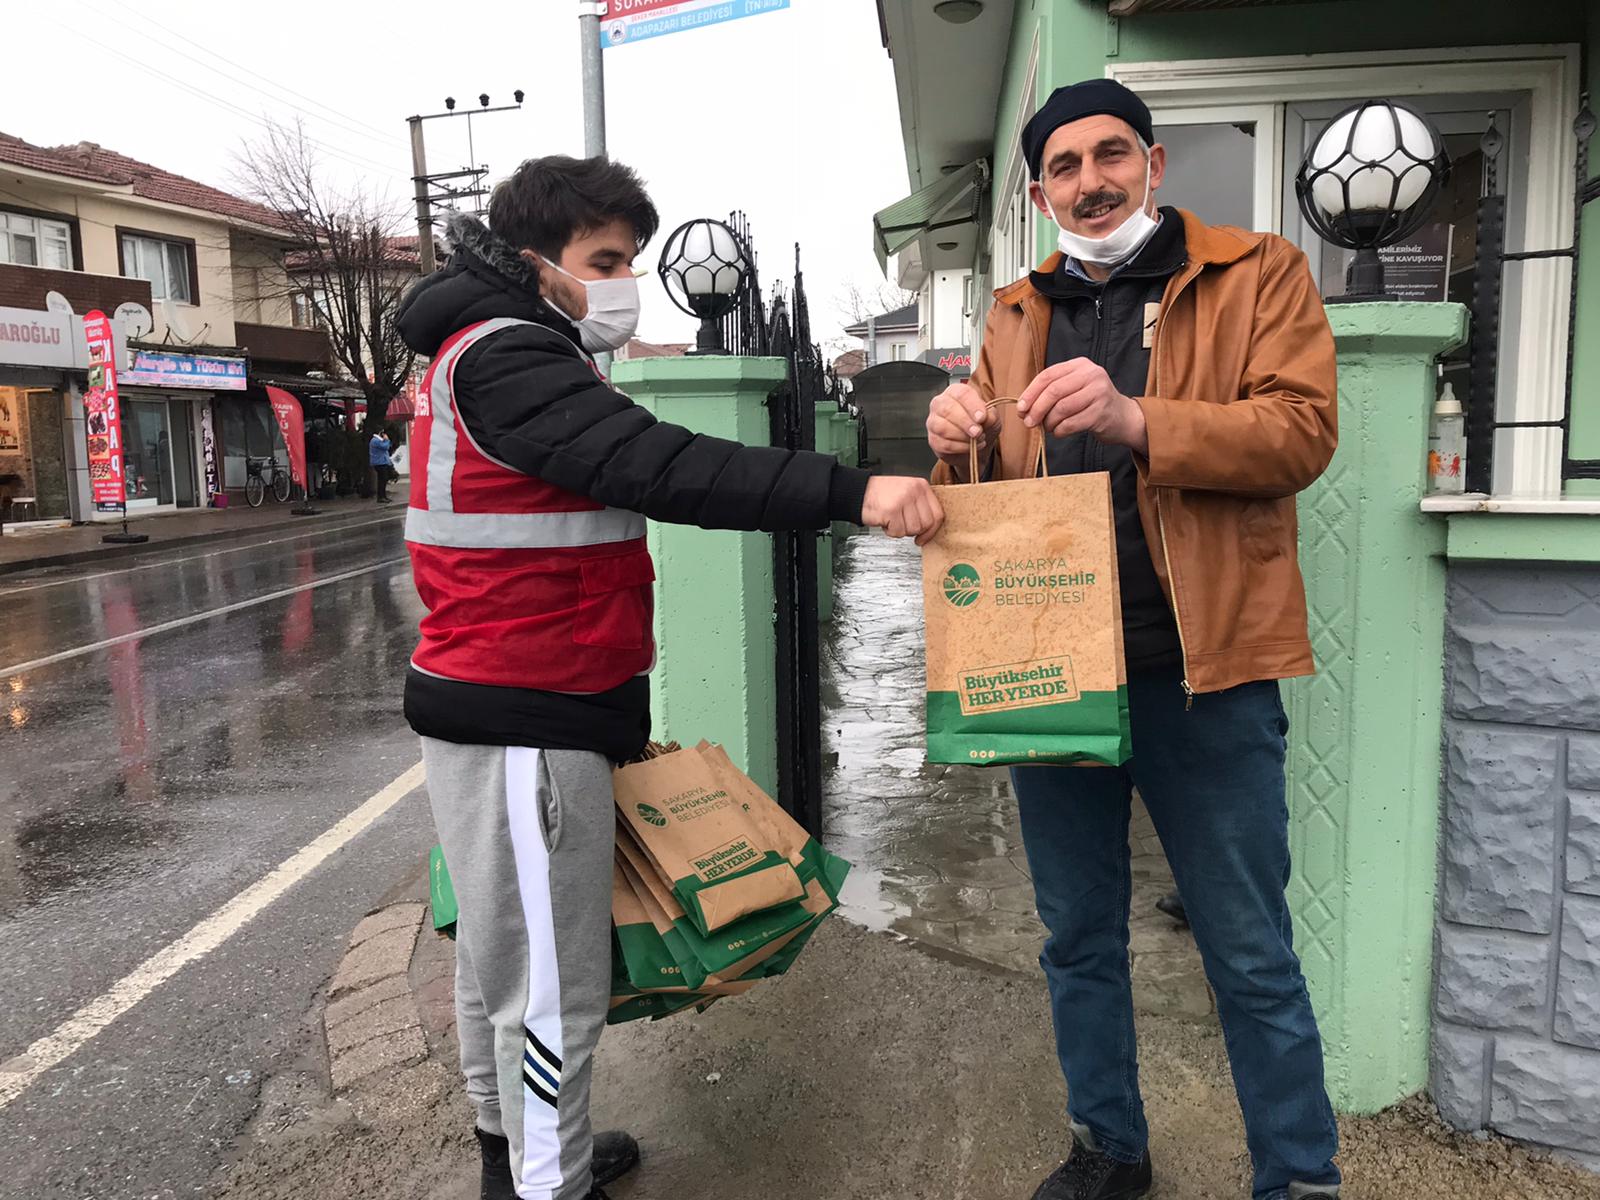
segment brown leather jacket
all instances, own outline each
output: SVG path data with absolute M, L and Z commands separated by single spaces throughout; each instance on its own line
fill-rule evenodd
M 1298 564 L 1295 496 L 1325 471 L 1336 447 L 1336 351 L 1324 308 L 1302 251 L 1279 236 L 1205 224 L 1183 211 L 1188 262 L 1167 284 L 1155 330 L 1146 395 L 1138 398 L 1148 426 L 1149 458 L 1137 457 L 1139 511 L 1158 577 L 1174 610 L 1183 650 L 1185 685 L 1194 692 L 1214 692 L 1251 681 L 1309 675 L 1315 670 L 1308 634 L 1305 590 Z M 1018 396 L 1043 368 L 1052 304 L 1026 278 L 997 291 L 971 384 L 988 400 Z M 1022 476 L 1027 431 L 1011 407 L 1005 407 L 992 477 Z M 966 474 L 941 463 L 934 472 L 934 483 L 953 483 Z M 1060 258 L 1054 254 L 1040 269 L 1053 272 Z

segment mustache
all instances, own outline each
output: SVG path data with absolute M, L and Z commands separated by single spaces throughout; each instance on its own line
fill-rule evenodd
M 1105 190 L 1100 190 L 1082 198 L 1074 205 L 1073 215 L 1080 218 L 1084 217 L 1093 210 L 1109 205 L 1115 207 L 1125 204 L 1129 198 L 1127 193 Z

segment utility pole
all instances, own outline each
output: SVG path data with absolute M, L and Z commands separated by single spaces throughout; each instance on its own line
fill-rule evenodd
M 605 121 L 604 80 L 600 23 L 605 7 L 601 0 L 579 0 L 579 14 L 583 99 L 585 152 L 586 157 L 607 156 Z
M 430 183 L 427 174 L 422 118 L 420 115 L 408 118 L 413 167 L 420 271 L 423 276 L 431 275 L 436 268 L 432 223 L 431 203 L 429 195 Z
M 468 121 L 469 155 L 476 155 L 472 145 L 471 116 L 521 109 L 525 93 L 519 88 L 513 94 L 515 104 L 491 107 L 488 93 L 478 95 L 479 109 L 457 111 L 455 97 L 445 97 L 446 111 L 425 115 L 416 115 L 408 118 L 413 165 L 413 178 L 419 241 L 419 266 L 422 276 L 430 275 L 437 267 L 433 236 L 432 206 L 437 200 L 451 207 L 463 200 L 480 199 L 489 193 L 481 186 L 488 170 L 486 165 L 475 163 L 464 170 L 429 175 L 427 171 L 423 129 L 423 121 L 465 116 Z M 471 188 L 456 188 L 443 181 L 465 178 L 472 180 Z M 438 195 L 433 192 L 435 184 L 442 185 Z

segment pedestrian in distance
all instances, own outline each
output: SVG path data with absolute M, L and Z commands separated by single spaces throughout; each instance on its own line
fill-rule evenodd
M 408 346 L 431 361 L 416 400 L 406 537 L 425 617 L 405 686 L 405 712 L 422 739 L 432 811 L 458 898 L 456 999 L 463 1074 L 476 1111 L 484 1198 L 591 1199 L 638 1160 L 638 1147 L 625 1133 L 591 1134 L 588 1109 L 592 1057 L 609 1008 L 614 811 L 611 766 L 636 756 L 648 740 L 654 567 L 645 542 L 645 518 L 715 529 L 808 530 L 842 519 L 927 541 L 943 518 L 927 479 L 872 477 L 823 454 L 737 444 L 660 421 L 607 383 L 590 355 L 624 346 L 635 331 L 640 309 L 634 260 L 658 228 L 657 211 L 633 170 L 606 159 L 553 157 L 525 161 L 491 196 L 487 226 L 469 215 L 452 218 L 450 265 L 412 286 L 398 322 Z
M 1322 1045 L 1293 940 L 1285 887 L 1290 872 L 1284 773 L 1287 725 L 1278 680 L 1314 673 L 1303 584 L 1297 564 L 1295 496 L 1323 473 L 1336 449 L 1335 348 L 1323 305 L 1302 251 L 1280 237 L 1206 224 L 1196 215 L 1155 203 L 1168 166 L 1147 106 L 1122 84 L 1099 78 L 1055 91 L 1022 131 L 1032 201 L 1059 229 L 1059 248 L 1036 271 L 996 292 L 974 375 L 931 401 L 927 427 L 939 483 L 965 479 L 973 440 L 988 478 L 1021 478 L 1031 432 L 1046 433 L 1049 473 L 1109 472 L 1122 599 L 1133 757 L 1120 768 L 1017 767 L 1011 775 L 1046 941 L 1043 954 L 1072 1130 L 1067 1160 L 1038 1187 L 1035 1200 L 1135 1200 L 1152 1186 L 1148 1134 L 1139 1088 L 1128 953 L 1130 791 L 1137 786 L 1167 853 L 1219 1010 L 1247 1134 L 1257 1200 L 1328 1200 L 1338 1193 L 1337 1130 L 1324 1085 Z M 1018 397 L 1014 412 L 984 407 L 997 397 Z
M 392 443 L 386 428 L 381 426 L 374 431 L 369 443 L 369 464 L 374 472 L 376 484 L 376 502 L 381 505 L 390 503 L 387 489 L 390 482 L 398 477 L 391 460 Z

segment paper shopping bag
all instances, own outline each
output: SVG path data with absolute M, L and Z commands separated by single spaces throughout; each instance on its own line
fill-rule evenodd
M 613 775 L 615 802 L 623 821 L 665 880 L 700 933 L 709 935 L 739 918 L 801 898 L 806 893 L 794 869 L 765 826 L 753 819 L 704 757 L 692 750 L 680 750 L 618 768 Z
M 958 484 L 936 488 L 946 521 L 923 550 L 922 562 L 927 656 L 927 755 L 930 762 L 990 765 L 1093 763 L 1117 766 L 1131 756 L 1120 600 L 1109 474 L 1097 473 L 1052 477 L 1033 468 L 1043 462 L 1042 437 L 1033 431 L 1025 479 Z M 974 448 L 971 479 L 979 478 Z

